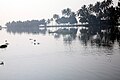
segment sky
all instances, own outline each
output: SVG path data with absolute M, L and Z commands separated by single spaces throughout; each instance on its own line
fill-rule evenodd
M 45 19 L 52 18 L 53 14 L 57 14 L 61 15 L 61 11 L 66 8 L 71 8 L 73 12 L 74 11 L 76 12 L 79 8 L 80 10 L 81 6 L 85 4 L 85 5 L 97 3 L 95 2 L 100 1 L 104 1 L 102 0 L 0 0 L 0 25 L 4 26 L 5 23 L 11 21 L 9 22 L 13 21 L 17 21 L 22 20 L 20 21 L 30 20 L 34 19 L 34 20 L 38 19 L 39 20 L 45 18 Z M 114 2 L 114 4 L 116 4 L 118 0 L 113 0 Z

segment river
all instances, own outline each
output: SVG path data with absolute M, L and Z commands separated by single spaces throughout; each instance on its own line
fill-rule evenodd
M 41 31 L 41 33 L 33 32 L 35 33 L 25 32 L 12 32 L 5 30 L 7 29 L 4 29 L 0 30 L 0 43 L 1 45 L 5 43 L 5 41 L 10 44 L 4 49 L 0 49 L 0 61 L 5 63 L 2 65 L 0 65 L 0 80 L 120 80 L 120 47 L 116 41 L 112 47 L 91 45 L 88 41 L 87 45 L 85 45 L 78 37 L 77 35 L 71 39 L 67 40 L 67 36 L 65 35 L 60 35 L 50 34 L 47 32 Z

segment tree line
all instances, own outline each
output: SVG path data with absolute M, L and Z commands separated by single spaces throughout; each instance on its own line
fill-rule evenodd
M 103 29 L 108 29 L 115 28 L 113 27 L 120 24 L 119 21 L 120 23 L 120 1 L 119 1 L 117 6 L 114 6 L 113 1 L 111 0 L 103 0 L 105 1 L 95 3 L 95 5 L 91 4 L 87 5 L 89 6 L 84 5 L 81 7 L 82 8 L 78 10 L 79 21 L 82 23 L 88 23 L 90 27 L 91 25 L 92 27 L 89 28 L 92 29 L 90 30 L 94 32 L 95 31 L 99 32 L 100 31 Z
M 116 6 L 115 7 L 112 0 L 105 0 L 101 2 L 97 2 L 93 5 L 94 4 L 84 5 L 78 10 L 79 11 L 74 12 L 69 8 L 64 9 L 61 11 L 62 15 L 62 16 L 57 15 L 59 14 L 53 14 L 53 17 L 49 19 L 34 20 L 28 21 L 30 20 L 24 21 L 15 21 L 6 23 L 6 26 L 9 27 L 17 27 L 15 26 L 20 27 L 37 27 L 41 25 L 44 25 L 45 26 L 53 22 L 54 20 L 56 23 L 57 24 L 77 24 L 79 22 L 83 24 L 89 24 L 89 29 L 90 27 L 91 31 L 98 31 L 102 29 L 104 29 L 113 28 L 110 26 L 118 25 L 120 21 L 120 0 L 118 1 L 118 5 Z M 78 17 L 78 21 L 77 19 Z

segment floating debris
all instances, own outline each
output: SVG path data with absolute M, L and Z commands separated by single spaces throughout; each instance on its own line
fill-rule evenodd
M 29 40 L 34 40 L 30 38 Z
M 33 41 L 36 42 L 36 40 Z
M 36 45 L 36 43 L 33 44 Z
M 7 42 L 7 40 L 4 41 Z
M 39 45 L 41 43 L 39 42 L 35 39 L 29 38 L 29 39 L 33 45 Z
M 39 45 L 41 43 L 36 43 Z

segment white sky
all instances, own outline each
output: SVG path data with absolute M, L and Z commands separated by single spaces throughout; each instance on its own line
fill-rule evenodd
M 81 6 L 85 4 L 87 5 L 91 3 L 93 4 L 97 2 L 98 1 L 104 1 L 102 0 L 0 0 L 0 24 L 3 25 L 7 22 L 15 20 L 14 21 L 20 20 L 25 21 L 23 20 L 39 19 L 39 20 L 43 18 L 51 18 L 53 14 L 58 13 L 56 14 L 61 14 L 61 10 L 62 10 L 69 7 L 70 8 L 74 11 L 76 11 L 81 8 Z M 117 3 L 118 0 L 114 0 L 114 3 Z

